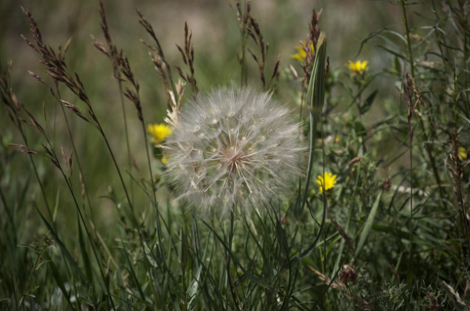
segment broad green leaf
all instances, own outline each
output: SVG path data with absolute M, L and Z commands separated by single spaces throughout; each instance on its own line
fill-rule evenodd
M 308 188 L 309 188 L 314 158 L 314 153 L 316 138 L 316 130 L 321 118 L 321 111 L 324 103 L 325 91 L 325 75 L 326 53 L 326 37 L 323 33 L 319 39 L 318 48 L 313 67 L 307 92 L 307 102 L 309 110 L 310 124 L 310 140 L 309 157 L 306 180 L 302 204 L 300 207 L 301 212 L 305 206 L 307 200 Z

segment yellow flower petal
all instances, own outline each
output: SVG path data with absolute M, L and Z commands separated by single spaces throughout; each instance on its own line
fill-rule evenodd
M 369 69 L 368 66 L 368 61 L 361 61 L 359 60 L 354 63 L 355 62 L 349 61 L 345 66 L 349 68 L 353 73 L 354 74 L 362 74 Z
M 297 53 L 290 56 L 290 57 L 299 61 L 300 62 L 304 62 L 307 55 L 306 49 L 307 51 L 307 46 L 305 41 L 301 41 L 301 44 L 296 46 Z M 314 54 L 314 47 L 312 42 L 310 45 L 310 53 Z
M 460 146 L 458 149 L 458 156 L 461 161 L 466 160 L 467 158 L 467 151 L 464 147 Z
M 147 127 L 147 132 L 152 136 L 151 139 L 152 143 L 157 144 L 159 144 L 165 140 L 168 136 L 172 134 L 172 128 L 166 124 L 162 123 L 163 124 L 149 124 Z
M 324 192 L 323 191 L 323 189 L 328 190 L 334 187 L 335 186 L 337 181 L 336 182 L 337 175 L 333 175 L 333 174 L 329 172 L 325 172 L 324 175 L 325 176 L 318 175 L 316 182 L 318 183 L 320 187 L 319 188 L 320 193 Z

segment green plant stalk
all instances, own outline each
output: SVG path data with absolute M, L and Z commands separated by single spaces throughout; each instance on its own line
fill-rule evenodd
M 333 275 L 335 275 L 340 268 L 339 264 L 340 264 L 342 252 L 344 248 L 345 240 L 343 239 L 342 238 L 339 250 L 337 259 L 335 263 L 333 271 Z M 350 209 L 349 207 L 349 212 L 345 228 L 344 230 L 346 234 L 348 233 L 350 221 L 352 217 L 353 211 L 353 207 L 352 205 Z M 353 193 L 352 198 L 356 197 L 357 191 L 357 186 L 359 178 L 359 174 L 357 174 L 356 177 L 356 186 Z
M 409 109 L 408 123 L 409 135 L 409 150 L 410 172 L 410 209 L 409 232 L 409 238 L 410 242 L 409 249 L 409 262 L 412 263 L 413 249 L 413 242 L 412 238 L 413 234 L 413 157 L 412 159 L 413 151 L 412 153 L 413 147 L 413 136 L 414 130 L 411 124 L 411 120 L 413 113 L 413 103 L 408 101 Z M 408 288 L 410 291 L 412 287 L 413 277 L 413 265 L 410 264 L 408 270 Z
M 430 144 L 426 144 L 425 147 L 427 154 L 428 152 L 429 160 L 434 176 L 438 185 L 439 192 L 443 203 L 447 205 L 446 201 L 443 199 L 445 199 L 445 195 L 443 191 L 441 179 L 440 179 L 436 164 L 436 161 L 434 156 L 432 152 L 432 145 Z M 426 140 L 428 141 L 432 141 L 431 137 L 429 137 L 430 135 L 426 133 L 423 120 L 419 117 L 417 117 L 418 123 L 420 124 L 421 130 L 424 135 L 426 135 Z
M 97 122 L 98 129 L 104 140 L 109 151 L 118 174 L 130 208 L 132 213 L 132 220 L 134 224 L 135 228 L 140 228 L 136 217 L 134 208 L 125 184 L 120 170 L 113 152 L 111 147 L 104 132 L 104 131 L 99 123 Z M 141 230 L 139 229 L 137 231 L 139 236 L 139 240 L 143 251 L 144 249 L 145 251 L 145 245 Z M 144 256 L 144 261 L 148 269 L 149 265 L 149 264 L 148 260 L 146 256 Z M 153 282 L 149 282 L 152 287 L 154 286 Z
M 34 273 L 38 267 L 40 262 L 39 262 L 41 258 L 41 254 L 37 254 L 37 257 L 35 263 L 31 272 L 28 278 L 25 288 L 26 291 L 28 288 L 32 277 Z M 25 298 L 26 295 L 24 294 L 22 294 L 22 296 L 20 300 L 20 305 L 18 309 L 22 309 L 21 308 L 23 305 Z
M 326 50 L 326 36 L 320 36 L 318 50 L 316 54 L 308 89 L 307 92 L 307 99 L 309 106 L 310 130 L 310 140 L 309 157 L 305 187 L 301 207 L 302 212 L 307 202 L 308 192 L 313 167 L 316 131 L 317 126 L 321 118 L 322 108 L 324 103 L 325 89 L 325 72 Z
M 146 150 L 147 161 L 148 165 L 150 178 L 152 187 L 152 191 L 153 199 L 156 205 L 157 200 L 156 199 L 156 189 L 154 180 L 153 176 L 153 172 L 150 159 L 150 154 L 146 137 L 145 125 L 144 118 L 142 115 L 142 120 L 141 120 L 143 136 L 145 146 Z M 139 100 L 140 102 L 140 97 Z
M 373 205 L 366 221 L 364 225 L 364 228 L 360 236 L 360 237 L 357 248 L 356 247 L 356 252 L 355 256 L 358 257 L 362 250 L 370 234 L 373 224 L 383 191 L 380 191 Z
M 127 123 L 127 119 L 124 102 L 122 88 L 122 83 L 120 79 L 116 79 L 118 80 L 118 84 L 120 95 L 121 106 L 122 110 L 124 127 L 125 132 L 126 144 L 128 156 L 128 161 L 129 171 L 131 168 L 131 155 L 129 142 L 128 131 Z M 132 179 L 130 176 L 130 185 L 131 199 L 133 199 L 133 194 Z
M 105 134 L 104 131 L 99 123 L 98 124 L 98 129 L 104 140 L 108 150 L 109 151 L 116 169 L 117 171 L 127 199 L 129 206 L 131 209 L 133 216 L 134 223 L 137 227 L 138 225 L 137 220 L 136 220 L 134 212 L 134 208 L 132 204 L 127 188 L 125 184 L 120 170 L 116 160 L 113 152 Z
M 414 78 L 414 70 L 413 57 L 412 52 L 410 39 L 409 32 L 409 27 L 407 19 L 406 10 L 405 0 L 401 0 L 403 14 L 404 18 L 403 20 L 405 27 L 406 31 L 407 47 L 410 65 L 411 73 L 411 77 Z
M 246 54 L 247 33 L 245 21 L 245 17 L 243 16 L 239 16 L 242 22 L 240 32 L 241 30 L 242 47 L 240 63 L 241 69 L 241 85 L 242 87 L 247 85 L 247 70 L 245 52 Z M 240 7 L 245 7 L 245 15 L 246 17 L 247 11 L 247 7 L 245 2 L 245 5 L 244 5 Z
M 140 227 L 137 221 L 135 214 L 134 208 L 125 184 L 120 170 L 113 152 L 102 127 L 97 118 L 94 117 L 96 124 L 98 130 L 102 136 L 111 155 L 112 159 L 117 171 L 124 191 L 130 208 L 132 213 L 132 220 L 136 228 Z M 138 231 L 139 239 L 142 248 L 144 251 L 145 247 L 141 230 L 136 230 Z M 85 102 L 90 109 L 90 112 L 95 115 L 92 108 L 91 104 L 89 102 Z M 89 234 L 85 223 L 83 217 L 80 212 L 87 234 Z M 149 263 L 147 258 L 145 257 L 144 261 L 148 268 Z M 76 203 L 77 204 L 75 197 L 73 194 L 72 189 L 71 191 L 73 196 Z M 152 287 L 154 286 L 153 282 L 150 282 Z M 92 237 L 88 236 L 90 240 Z M 114 302 L 113 304 L 113 310 L 114 308 Z M 69 187 L 71 190 L 70 186 Z
M 411 189 L 410 198 L 410 221 L 409 225 L 410 237 L 410 242 L 409 259 L 411 263 L 413 249 L 412 237 L 413 233 L 413 191 L 412 168 L 413 170 L 412 161 L 412 142 L 413 130 L 411 127 L 411 116 L 413 107 L 413 103 L 410 102 L 409 112 L 410 116 L 408 118 L 410 152 L 410 185 Z M 403 15 L 403 20 L 405 27 L 406 31 L 407 49 L 409 60 L 411 73 L 411 77 L 413 80 L 415 76 L 414 71 L 414 63 L 410 39 L 410 32 L 406 13 L 406 9 L 405 0 L 401 0 Z M 408 274 L 408 289 L 411 290 L 413 279 L 413 270 L 412 265 L 409 265 Z
M 322 196 L 324 207 L 328 206 L 326 194 L 325 183 L 324 185 L 325 179 L 325 170 L 327 158 L 326 155 L 325 147 L 325 143 L 322 143 L 322 164 L 323 162 L 322 169 L 323 182 L 321 185 L 323 190 L 322 192 Z M 325 264 L 327 260 L 326 258 L 327 256 L 327 248 L 326 241 L 325 232 L 323 229 L 321 233 L 322 233 L 324 241 L 323 249 L 324 256 L 324 260 L 322 261 L 322 265 L 323 273 L 326 274 Z M 323 117 L 321 113 L 320 118 L 320 126 L 322 138 L 325 142 L 324 128 L 322 120 Z M 325 210 L 324 217 L 325 217 L 326 212 Z
M 468 10 L 468 8 L 466 13 L 464 8 L 463 1 L 458 1 L 459 3 L 462 16 L 462 20 L 461 20 L 463 31 L 463 56 L 462 60 L 463 64 L 462 65 L 465 70 L 467 70 L 467 65 L 466 61 L 468 57 L 468 51 L 467 42 L 468 38 L 467 34 Z M 467 94 L 468 78 L 468 74 L 465 72 L 463 72 L 464 76 L 464 93 L 466 104 L 467 115 L 468 117 L 469 109 L 469 103 Z
M 55 225 L 50 207 L 46 196 L 43 184 L 39 176 L 36 165 L 35 164 L 33 158 L 31 154 L 28 154 L 31 164 L 32 164 L 34 173 L 37 180 L 39 184 L 44 201 L 50 218 L 53 223 L 54 228 L 56 228 Z M 24 132 L 23 128 L 22 128 L 20 120 L 17 120 L 18 123 L 17 126 L 19 130 L 24 142 L 26 146 L 29 146 L 28 141 Z
M 79 215 L 82 223 L 83 224 L 88 238 L 94 254 L 96 260 L 107 291 L 114 311 L 116 310 L 109 288 L 109 286 L 106 281 L 105 275 L 99 262 L 99 258 L 97 253 L 90 233 L 86 224 L 85 219 L 83 215 L 77 200 L 73 191 L 72 185 L 71 184 L 62 168 L 59 164 L 59 169 L 67 185 L 72 196 Z M 59 163 L 55 152 L 50 143 L 49 139 L 44 135 L 56 160 L 58 164 Z
M 53 220 L 52 213 L 45 192 L 43 184 L 39 176 L 37 169 L 31 154 L 28 153 L 31 164 L 32 164 L 34 173 L 37 180 L 38 181 L 43 199 L 46 205 L 47 210 L 51 220 Z M 4 81 L 5 89 L 1 92 L 5 94 L 4 100 L 9 102 L 4 102 L 11 110 L 13 100 L 12 97 L 12 92 L 9 87 L 10 85 L 10 75 L 8 70 L 7 73 Z M 18 112 L 12 109 L 13 114 L 17 123 L 12 119 L 12 121 L 18 129 L 26 146 L 29 146 L 27 138 L 25 133 L 22 127 L 22 123 L 19 116 L 18 117 Z M 55 224 L 54 225 L 55 228 Z
M 231 252 L 227 252 L 226 256 L 227 260 L 226 266 L 227 280 L 228 284 L 229 282 L 229 287 L 234 306 L 236 306 L 238 310 L 241 303 L 237 293 L 236 290 L 230 271 L 230 265 L 232 254 Z M 233 238 L 234 234 L 234 218 L 233 209 L 230 215 L 230 227 L 228 237 L 228 241 L 225 242 L 228 244 L 229 249 L 232 249 Z
M 355 79 L 355 84 L 356 84 L 358 88 L 358 95 L 356 97 L 356 103 L 358 114 L 359 120 L 362 124 L 362 114 L 360 109 L 361 99 L 361 93 L 362 95 L 361 86 L 361 82 L 360 82 Z
M 435 158 L 432 152 L 432 145 L 426 143 L 426 150 L 428 154 L 433 173 L 437 183 L 439 186 L 439 191 L 443 204 L 448 205 L 445 199 L 445 195 L 442 187 L 442 183 L 437 169 L 436 162 Z M 424 126 L 423 120 L 418 117 L 418 120 L 421 127 L 422 132 L 427 136 L 427 141 L 432 141 L 430 135 L 427 135 Z M 437 14 L 438 10 L 436 6 L 434 1 L 432 1 L 433 11 L 436 17 L 436 20 L 440 20 L 440 16 Z M 442 41 L 444 42 L 445 46 L 447 46 L 446 40 L 446 36 L 440 32 L 436 32 L 437 35 L 440 35 Z M 444 52 L 441 44 L 438 44 L 439 50 L 442 56 L 444 56 Z M 438 135 L 436 129 L 435 131 L 436 136 Z M 454 85 L 454 90 L 456 89 L 456 85 Z
M 358 114 L 359 120 L 361 123 L 362 125 L 362 117 L 361 108 L 361 100 L 362 90 L 361 82 L 357 80 L 357 84 L 356 82 L 358 89 L 358 93 L 356 97 L 356 103 Z M 361 135 L 359 138 L 362 148 L 362 155 L 365 155 L 366 151 L 365 142 L 363 137 Z M 364 76 L 364 75 L 365 74 L 361 75 Z
M 70 126 L 64 107 L 60 100 L 61 97 L 59 89 L 57 84 L 56 83 L 56 88 L 57 96 L 56 98 L 61 109 L 64 117 L 67 128 L 68 133 L 72 144 L 73 151 L 75 154 L 75 158 L 80 172 L 82 176 L 83 183 L 85 187 L 85 193 L 87 200 L 88 205 L 90 210 L 91 216 L 93 223 L 95 223 L 94 215 L 91 203 L 88 194 L 86 181 L 83 172 L 79 158 L 79 154 L 77 151 L 76 147 Z M 55 122 L 54 125 L 55 127 Z M 96 231 L 95 234 L 96 236 Z
M 454 181 L 456 185 L 456 194 L 455 196 L 456 202 L 462 209 L 462 213 L 459 213 L 461 219 L 460 224 L 463 228 L 462 230 L 464 231 L 467 238 L 467 243 L 470 248 L 470 232 L 467 223 L 466 216 L 466 212 L 464 207 L 465 205 L 463 201 L 463 195 L 460 177 L 458 176 L 454 176 Z M 457 83 L 457 78 L 453 78 L 454 86 L 453 98 L 454 108 L 454 124 L 457 125 L 457 112 L 458 92 L 456 91 Z M 454 131 L 457 132 L 457 128 L 454 128 Z M 462 241 L 461 247 L 463 251 Z M 467 74 L 464 73 L 466 78 Z

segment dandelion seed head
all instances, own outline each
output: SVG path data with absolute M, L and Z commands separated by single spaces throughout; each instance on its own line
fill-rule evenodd
M 232 89 L 227 90 L 217 89 L 206 95 L 199 95 L 178 114 L 176 121 L 170 123 L 174 131 L 164 144 L 166 163 L 168 174 L 180 193 L 179 199 L 183 199 L 203 212 L 216 208 L 223 215 L 237 205 L 243 208 L 260 203 L 266 203 L 273 195 L 277 195 L 286 190 L 294 177 L 300 175 L 299 161 L 301 153 L 304 149 L 299 139 L 298 125 L 289 110 L 271 97 L 270 93 L 258 93 L 250 88 L 239 91 Z

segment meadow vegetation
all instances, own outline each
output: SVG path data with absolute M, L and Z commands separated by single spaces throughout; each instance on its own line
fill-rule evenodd
M 230 0 L 135 2 L 97 0 L 77 3 L 57 1 L 47 3 L 5 1 L 0 4 L 0 132 L 0 310 L 442 310 L 470 310 L 470 133 L 469 2 L 464 0 L 394 1 L 256 1 Z

